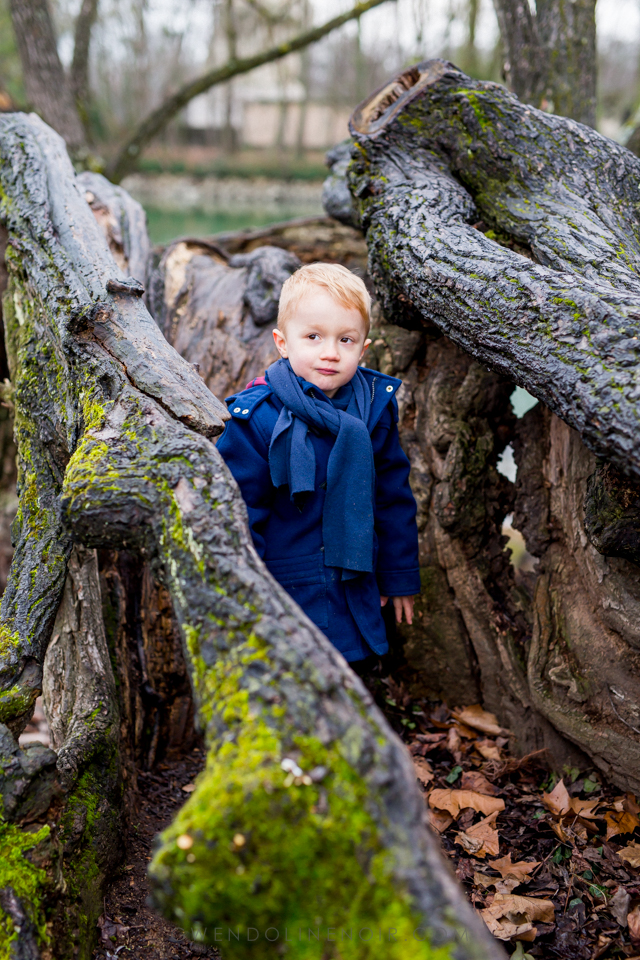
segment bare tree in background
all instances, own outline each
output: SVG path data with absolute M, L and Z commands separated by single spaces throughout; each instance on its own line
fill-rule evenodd
M 89 61 L 91 33 L 97 17 L 98 9 L 98 0 L 82 0 L 81 7 L 76 21 L 74 35 L 74 50 L 69 79 L 72 96 L 88 142 L 92 141 L 89 114 Z
M 596 0 L 537 0 L 535 14 L 527 0 L 494 0 L 505 55 L 504 71 L 507 81 L 520 99 L 553 113 L 573 118 L 594 127 L 596 115 L 596 33 L 595 12 Z
M 36 111 L 63 136 L 71 153 L 76 154 L 86 148 L 86 136 L 74 98 L 74 91 L 83 87 L 82 94 L 86 91 L 87 70 L 91 24 L 95 18 L 98 0 L 83 0 L 76 33 L 77 48 L 74 52 L 74 65 L 71 78 L 66 75 L 58 54 L 56 34 L 47 0 L 11 0 L 10 6 L 13 25 L 22 66 L 26 93 Z
M 88 70 L 91 29 L 96 17 L 98 0 L 84 0 L 75 27 L 75 49 L 70 77 L 66 75 L 59 57 L 55 30 L 47 0 L 10 0 L 13 25 L 22 64 L 27 94 L 37 112 L 63 136 L 71 153 L 80 158 L 87 153 L 88 139 L 80 117 L 88 123 Z M 175 84 L 170 92 L 165 93 L 159 105 L 138 122 L 107 167 L 107 174 L 117 182 L 136 165 L 142 151 L 180 112 L 192 99 L 217 85 L 227 83 L 236 76 L 249 72 L 264 64 L 278 61 L 318 41 L 352 19 L 359 19 L 363 14 L 387 0 L 362 0 L 349 9 L 318 26 L 305 29 L 291 37 L 277 40 L 273 45 L 240 58 L 236 49 L 233 16 L 228 21 L 227 37 L 230 41 L 227 61 L 186 82 Z M 257 0 L 248 1 L 250 6 L 262 15 L 269 9 Z M 231 0 L 227 0 L 227 11 L 232 14 Z
M 236 12 L 234 8 L 234 0 L 224 0 L 222 13 L 224 21 L 224 29 L 227 51 L 227 60 L 236 61 L 238 54 L 238 34 L 236 22 Z M 223 145 L 228 152 L 234 152 L 236 147 L 236 137 L 233 123 L 234 101 L 234 86 L 232 82 L 226 84 L 225 93 L 225 123 L 223 133 Z
M 216 86 L 268 63 L 275 62 L 315 43 L 353 19 L 359 19 L 364 13 L 387 0 L 365 0 L 355 4 L 352 8 L 318 26 L 304 30 L 288 40 L 277 42 L 273 47 L 260 51 L 253 55 L 228 61 L 222 65 L 206 71 L 194 80 L 187 83 L 166 99 L 144 119 L 120 148 L 117 154 L 107 166 L 107 175 L 115 182 L 119 182 L 136 164 L 140 154 L 156 136 L 192 99 Z

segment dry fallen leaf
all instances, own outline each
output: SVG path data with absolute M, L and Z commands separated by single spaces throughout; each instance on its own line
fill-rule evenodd
M 604 814 L 604 818 L 607 824 L 607 828 L 606 841 L 617 835 L 633 833 L 636 827 L 640 826 L 640 820 L 635 815 L 624 810 L 621 812 L 612 812 L 608 811 Z
M 624 804 L 624 809 L 633 814 L 638 815 L 640 814 L 640 805 L 637 804 L 636 798 L 633 794 L 627 793 L 625 797 Z
M 607 903 L 607 909 L 616 920 L 621 927 L 627 926 L 627 918 L 629 911 L 629 907 L 631 898 L 624 886 L 619 885 Z
M 181 788 L 183 792 L 188 793 L 195 791 L 196 787 L 194 783 L 190 783 L 185 785 Z
M 617 851 L 618 856 L 629 863 L 633 867 L 640 867 L 640 844 L 632 840 L 631 842 L 621 849 Z
M 529 921 L 534 922 L 553 923 L 555 920 L 555 910 L 553 902 L 546 899 L 534 897 L 513 895 L 500 897 L 499 895 L 494 899 L 505 905 L 508 914 L 519 913 L 524 914 Z
M 447 733 L 428 733 L 426 734 L 417 734 L 416 738 L 420 743 L 427 744 L 438 744 L 446 739 Z
M 472 728 L 490 735 L 499 736 L 506 731 L 501 727 L 495 715 L 486 711 L 479 705 L 475 705 L 452 711 L 452 716 L 463 723 Z
M 627 921 L 630 936 L 632 941 L 637 945 L 640 940 L 640 905 L 638 905 L 628 912 Z
M 444 812 L 432 809 L 428 809 L 427 813 L 430 824 L 438 833 L 443 833 L 453 822 L 453 818 L 448 814 Z
M 454 839 L 454 843 L 459 845 L 469 854 L 483 859 L 486 853 L 479 853 L 483 846 L 483 840 L 480 838 L 469 837 L 466 833 L 458 833 Z
M 523 940 L 533 940 L 537 932 L 532 923 L 526 922 L 517 925 L 501 916 L 494 916 L 494 906 L 493 905 L 478 912 L 493 936 L 500 940 L 507 941 L 516 937 Z M 500 913 L 499 907 L 495 910 Z
M 500 798 L 487 796 L 472 790 L 448 789 L 437 788 L 431 791 L 429 795 L 429 803 L 432 808 L 444 810 L 456 818 L 464 808 L 470 807 L 486 815 L 499 812 L 505 809 L 505 802 Z
M 473 885 L 482 889 L 488 889 L 493 886 L 498 882 L 497 878 L 489 876 L 481 872 L 477 871 L 473 875 Z
M 497 892 L 507 894 L 512 892 L 516 887 L 520 885 L 520 881 L 514 878 L 504 879 L 499 879 L 494 877 L 490 877 L 485 874 L 479 872 L 475 872 L 473 878 L 474 886 L 486 889 L 493 886 Z
M 561 842 L 568 845 L 571 845 L 571 840 L 567 832 L 561 823 L 555 822 L 549 822 L 548 825 L 553 831 Z
M 498 871 L 504 879 L 509 877 L 514 878 L 521 882 L 529 879 L 529 875 L 540 865 L 541 861 L 526 862 L 528 861 L 511 862 L 511 852 L 504 857 L 489 862 L 489 866 Z
M 537 931 L 533 925 L 535 921 L 550 923 L 554 922 L 555 917 L 554 906 L 551 900 L 507 894 L 497 894 L 489 907 L 479 912 L 492 934 L 502 940 L 507 940 L 517 937 L 524 940 L 529 941 L 534 939 Z
M 640 807 L 636 801 L 635 795 L 628 793 L 626 794 L 615 798 L 612 802 L 613 809 L 618 812 L 626 811 L 631 814 L 638 815 L 640 814 Z
M 420 757 L 414 757 L 413 762 L 417 779 L 425 786 L 432 780 L 434 775 L 430 763 L 426 760 Z
M 494 822 L 500 812 L 496 810 L 478 823 L 473 825 L 463 832 L 458 834 L 454 841 L 469 853 L 478 858 L 483 859 L 488 855 L 495 856 L 499 855 L 499 834 Z
M 479 740 L 474 743 L 475 747 L 484 759 L 489 760 L 501 760 L 501 751 L 496 745 L 494 741 L 487 739 Z
M 461 737 L 455 728 L 451 727 L 448 732 L 446 743 L 446 748 L 452 755 L 457 762 L 459 763 L 462 755 L 461 748 Z
M 587 826 L 586 822 L 579 817 L 577 817 L 571 822 L 571 826 L 566 829 L 570 837 L 573 835 L 582 841 L 587 843 L 588 837 Z
M 582 818 L 589 819 L 596 819 L 598 815 L 593 812 L 597 806 L 598 806 L 602 803 L 602 799 L 581 800 L 573 796 L 570 800 L 571 811 Z
M 513 890 L 520 885 L 520 881 L 514 878 L 509 878 L 502 880 L 498 880 L 495 887 L 497 893 L 507 894 L 511 894 Z
M 561 816 L 569 812 L 571 807 L 570 798 L 567 790 L 562 779 L 561 779 L 551 793 L 543 792 L 543 803 L 554 816 Z
M 561 779 L 551 793 L 543 793 L 543 803 L 554 816 L 559 817 L 570 815 L 574 815 L 593 820 L 597 815 L 592 811 L 603 802 L 599 799 L 583 800 L 570 796 L 562 780 Z
M 456 729 L 460 736 L 469 739 L 477 739 L 478 733 L 470 727 L 460 721 L 456 720 L 454 724 L 454 728 Z
M 494 796 L 498 793 L 496 789 L 480 771 L 465 771 L 462 775 L 460 785 L 462 789 L 474 790 L 476 792 L 490 796 Z
M 130 928 L 113 920 L 104 914 L 98 919 L 97 924 L 101 931 L 101 939 L 103 944 L 107 944 L 111 946 L 114 938 L 118 939 L 126 934 Z

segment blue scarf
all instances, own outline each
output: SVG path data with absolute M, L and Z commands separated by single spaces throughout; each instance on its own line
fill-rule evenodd
M 280 359 L 267 370 L 266 377 L 273 392 L 284 404 L 271 437 L 269 452 L 269 462 L 272 481 L 276 488 L 288 484 L 292 500 L 297 494 L 315 491 L 316 468 L 315 452 L 308 434 L 309 426 L 336 436 L 327 466 L 327 487 L 323 512 L 323 534 L 325 565 L 356 572 L 373 572 L 374 519 L 373 506 L 375 477 L 372 445 L 367 424 L 371 405 L 370 389 L 363 374 L 358 369 L 351 382 L 352 394 L 346 411 L 335 408 L 318 387 L 313 389 L 323 398 L 312 397 L 302 389 L 305 381 L 295 375 L 288 360 Z

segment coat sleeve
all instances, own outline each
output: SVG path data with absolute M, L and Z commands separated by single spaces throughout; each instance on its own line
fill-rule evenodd
M 248 511 L 250 530 L 255 547 L 260 557 L 264 558 L 266 545 L 264 536 L 266 524 L 270 514 L 274 491 L 270 475 L 268 460 L 268 448 L 256 424 L 251 420 L 240 420 L 233 418 L 226 424 L 225 430 L 216 445 L 239 486 Z
M 384 596 L 410 596 L 420 592 L 420 575 L 418 553 L 418 534 L 416 522 L 417 507 L 409 483 L 410 463 L 400 444 L 397 423 L 397 408 L 395 400 L 387 408 L 374 432 L 378 434 L 374 448 L 374 456 L 376 471 L 375 526 L 379 546 L 376 573 L 380 593 Z

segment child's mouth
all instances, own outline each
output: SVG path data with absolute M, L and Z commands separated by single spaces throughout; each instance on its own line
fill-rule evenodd
M 318 368 L 317 372 L 322 375 L 331 375 L 336 374 L 339 372 L 337 370 L 326 368 Z

